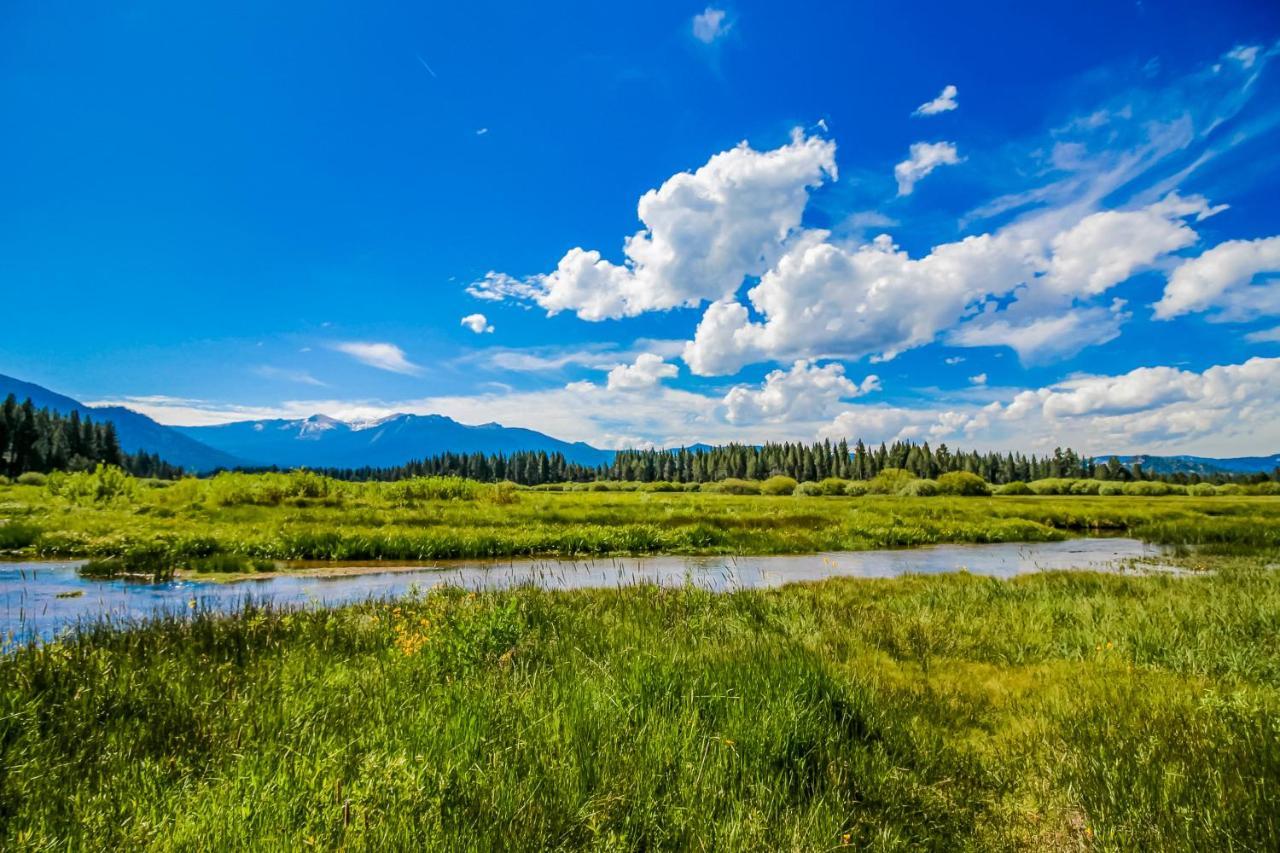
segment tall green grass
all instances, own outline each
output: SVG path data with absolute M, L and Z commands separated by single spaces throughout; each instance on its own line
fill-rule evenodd
M 249 606 L 234 616 L 161 619 L 129 632 L 88 625 L 53 646 L 19 648 L 0 662 L 0 848 L 17 849 L 715 849 L 1275 850 L 1280 839 L 1280 576 L 1249 561 L 1218 559 L 1214 575 L 1181 578 L 1048 574 L 1004 582 L 961 575 L 849 581 L 714 596 L 694 589 L 635 588 L 557 593 L 529 589 L 478 595 L 446 590 L 408 601 L 293 613 Z

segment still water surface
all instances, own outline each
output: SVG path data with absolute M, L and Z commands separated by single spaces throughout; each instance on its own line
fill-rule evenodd
M 1138 559 L 1153 563 L 1164 551 L 1159 547 L 1128 538 L 1086 538 L 1058 542 L 936 546 L 912 549 L 737 557 L 656 556 L 585 561 L 547 560 L 456 561 L 424 567 L 364 566 L 356 573 L 338 566 L 302 574 L 282 574 L 229 582 L 183 579 L 160 583 L 80 578 L 76 570 L 82 561 L 0 563 L 0 637 L 22 640 L 32 636 L 47 639 L 79 621 L 106 619 L 123 623 L 165 613 L 186 613 L 194 610 L 234 611 L 248 599 L 283 606 L 316 606 L 395 597 L 445 584 L 472 589 L 493 589 L 524 585 L 555 589 L 615 587 L 643 583 L 665 585 L 692 584 L 715 591 L 767 587 L 831 577 L 888 578 L 910 573 L 925 574 L 960 571 L 1002 578 L 1049 570 L 1123 571 Z

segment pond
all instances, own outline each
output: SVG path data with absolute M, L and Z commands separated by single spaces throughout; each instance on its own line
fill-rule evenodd
M 6 639 L 49 638 L 79 621 L 105 619 L 120 623 L 168 613 L 187 613 L 194 609 L 225 611 L 238 609 L 247 599 L 282 606 L 319 606 L 395 597 L 445 584 L 483 590 L 528 585 L 551 589 L 604 588 L 643 583 L 666 585 L 692 584 L 716 591 L 766 587 L 831 577 L 886 578 L 912 573 L 927 574 L 961 571 L 1002 578 L 1049 570 L 1123 571 L 1139 559 L 1151 570 L 1165 550 L 1131 538 L 1077 538 L 1060 542 L 933 546 L 914 549 L 727 557 L 654 556 L 583 561 L 540 559 L 443 562 L 429 566 L 371 565 L 348 567 L 335 565 L 226 582 L 185 578 L 161 583 L 81 578 L 76 571 L 82 561 L 0 563 L 0 636 Z

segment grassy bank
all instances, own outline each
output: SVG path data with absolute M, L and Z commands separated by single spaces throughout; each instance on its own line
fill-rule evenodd
M 581 556 L 647 553 L 794 553 L 971 542 L 1041 541 L 1099 532 L 1124 533 L 1163 543 L 1237 552 L 1280 548 L 1280 498 L 1240 495 L 1139 497 L 1094 495 L 961 497 L 736 495 L 695 492 L 577 492 L 521 491 L 463 481 L 342 484 L 309 475 L 238 475 L 207 481 L 188 480 L 155 488 L 133 481 L 81 492 L 28 485 L 0 486 L 0 550 L 25 556 L 119 558 L 142 567 L 158 560 L 194 570 L 233 571 L 229 557 L 262 560 L 412 560 L 520 556 Z
M 235 617 L 164 621 L 127 633 L 87 630 L 55 646 L 22 649 L 0 661 L 0 845 L 7 848 L 222 849 L 250 847 L 550 849 L 831 849 L 845 844 L 876 849 L 1277 849 L 1280 831 L 1280 576 L 1256 560 L 1218 558 L 1214 576 L 1183 578 L 1050 574 L 1002 582 L 961 575 L 823 584 L 724 595 L 645 588 L 582 592 L 434 593 L 419 600 L 292 614 L 250 609 Z

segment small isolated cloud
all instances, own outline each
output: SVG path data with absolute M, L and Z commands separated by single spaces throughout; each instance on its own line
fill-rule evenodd
M 494 326 L 488 323 L 487 318 L 482 313 L 474 313 L 461 318 L 461 325 L 469 329 L 476 334 L 492 333 L 494 330 Z
M 481 136 L 486 135 L 490 130 L 486 127 L 481 127 L 475 131 L 476 136 Z
M 1248 69 L 1252 68 L 1257 59 L 1260 52 L 1260 47 L 1256 46 L 1238 46 L 1227 52 L 1226 57 L 1240 63 L 1243 68 Z
M 947 84 L 936 98 L 921 105 L 916 109 L 913 115 L 918 116 L 929 116 L 957 109 L 959 104 L 956 99 L 958 92 L 956 85 Z
M 641 353 L 631 365 L 618 365 L 609 371 L 607 379 L 607 388 L 612 391 L 631 391 L 652 388 L 665 378 L 673 378 L 678 375 L 678 366 L 665 362 L 661 356 L 651 353 Z
M 344 353 L 367 365 L 381 370 L 408 375 L 420 375 L 423 371 L 422 367 L 409 361 L 403 351 L 394 344 L 382 342 L 343 342 L 334 345 L 334 349 Z
M 943 359 L 947 365 L 955 365 L 963 362 L 966 360 L 964 356 L 954 356 Z
M 910 157 L 895 166 L 894 174 L 898 184 L 898 196 L 911 195 L 916 184 L 940 165 L 957 165 L 960 161 L 955 144 L 948 142 L 927 143 L 921 142 L 910 145 Z
M 969 377 L 969 382 L 974 385 L 983 386 L 987 384 L 988 378 L 987 374 L 984 372 Z
M 692 22 L 692 32 L 694 37 L 705 44 L 711 44 L 728 32 L 730 26 L 726 19 L 726 11 L 708 6 L 703 12 L 693 17 Z

